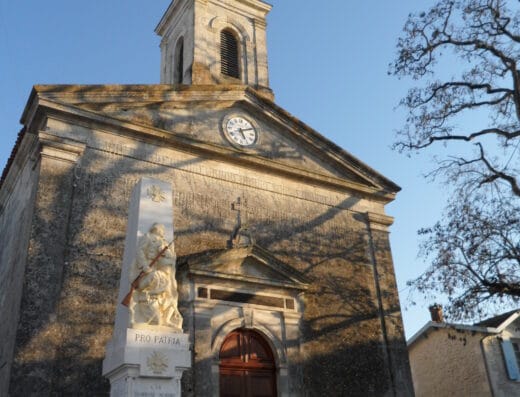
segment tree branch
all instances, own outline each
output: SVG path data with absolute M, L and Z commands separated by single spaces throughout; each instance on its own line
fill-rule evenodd
M 481 143 L 475 143 L 479 147 L 480 153 L 480 160 L 484 163 L 487 168 L 492 174 L 488 181 L 482 182 L 483 183 L 489 183 L 499 179 L 503 180 L 509 184 L 513 193 L 518 197 L 520 197 L 520 187 L 514 177 L 496 169 L 492 166 L 490 162 L 486 159 L 483 147 Z

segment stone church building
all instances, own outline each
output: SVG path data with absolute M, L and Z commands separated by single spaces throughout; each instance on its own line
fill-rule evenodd
M 183 332 L 189 335 L 191 367 L 182 377 L 182 396 L 413 396 L 413 392 L 388 234 L 393 219 L 385 213 L 385 207 L 401 188 L 275 104 L 269 82 L 266 39 L 266 17 L 272 6 L 260 0 L 173 0 L 155 31 L 161 38 L 161 85 L 35 85 L 22 116 L 23 126 L 0 183 L 0 396 L 109 396 L 111 384 L 102 376 L 102 362 L 113 331 L 131 191 L 143 177 L 171 183 L 180 313 L 184 316 Z

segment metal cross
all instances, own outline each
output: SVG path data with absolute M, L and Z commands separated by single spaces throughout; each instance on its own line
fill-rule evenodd
M 231 247 L 237 238 L 239 232 L 242 228 L 242 213 L 243 211 L 247 218 L 247 200 L 238 197 L 235 202 L 231 203 L 231 210 L 237 212 L 236 223 L 230 237 L 228 241 L 228 246 Z M 245 229 L 247 229 L 247 222 L 245 222 Z
M 236 201 L 231 204 L 231 210 L 237 212 L 237 223 L 240 227 L 243 216 L 247 219 L 247 200 L 240 197 L 237 197 Z

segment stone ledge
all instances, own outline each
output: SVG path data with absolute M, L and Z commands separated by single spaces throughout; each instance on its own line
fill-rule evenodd
M 371 229 L 376 230 L 388 232 L 388 227 L 392 225 L 394 221 L 393 217 L 384 214 L 380 214 L 369 212 L 365 213 Z
M 83 153 L 86 147 L 86 144 L 68 139 L 63 138 L 44 132 L 40 132 L 38 134 L 41 147 L 40 156 L 51 158 L 57 160 L 67 161 L 72 163 L 76 163 Z

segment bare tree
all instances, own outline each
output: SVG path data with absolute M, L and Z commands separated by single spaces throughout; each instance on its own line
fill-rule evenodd
M 431 175 L 440 178 L 451 187 L 452 195 L 443 220 L 432 228 L 420 231 L 427 237 L 421 251 L 424 256 L 433 259 L 431 267 L 421 276 L 409 284 L 422 293 L 437 292 L 447 294 L 449 301 L 448 313 L 457 318 L 471 318 L 478 311 L 487 311 L 484 302 L 489 302 L 488 309 L 498 302 L 514 300 L 520 296 L 518 212 L 520 199 L 518 147 L 520 143 L 520 72 L 517 63 L 520 59 L 520 2 L 512 0 L 440 0 L 426 12 L 409 16 L 397 45 L 398 52 L 395 60 L 390 66 L 390 73 L 400 77 L 410 77 L 424 85 L 410 89 L 401 102 L 408 114 L 405 124 L 397 135 L 396 149 L 408 153 L 434 152 L 440 158 Z
M 413 289 L 427 295 L 438 293 L 448 297 L 448 305 L 445 309 L 449 317 L 460 319 L 471 319 L 478 314 L 485 315 L 501 306 L 517 303 L 520 295 L 520 209 L 512 203 L 473 194 L 469 195 L 458 195 L 449 203 L 444 218 L 432 227 L 418 231 L 426 237 L 421 247 L 421 254 L 426 257 L 433 257 L 432 262 L 425 272 L 416 279 L 409 282 Z

